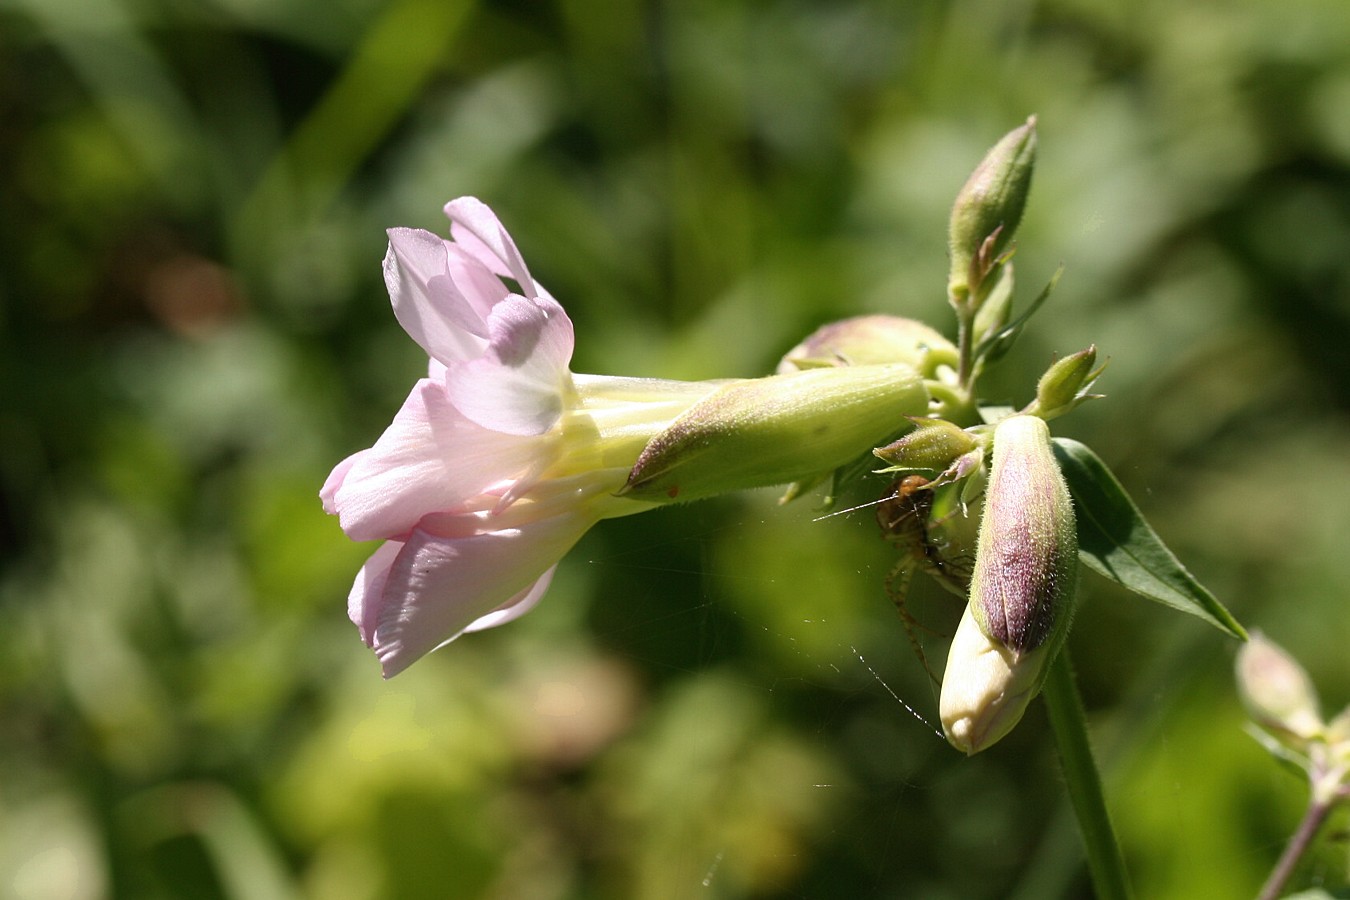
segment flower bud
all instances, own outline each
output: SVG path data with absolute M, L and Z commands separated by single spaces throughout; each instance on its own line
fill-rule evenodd
M 952 641 L 940 696 L 940 716 L 947 739 L 955 748 L 972 755 L 994 744 L 1013 729 L 1040 688 L 1050 660 L 1051 648 L 1044 645 L 1030 654 L 1016 652 L 985 634 L 972 612 L 972 607 L 967 605 Z
M 1036 416 L 1014 415 L 997 424 L 967 611 L 950 651 L 940 702 L 941 716 L 949 741 L 970 755 L 995 743 L 1015 725 L 1040 687 L 1070 623 L 1077 570 L 1076 522 L 1068 488 L 1053 455 L 1048 426 Z
M 953 207 L 949 229 L 949 248 L 951 260 L 949 294 L 956 301 L 962 301 L 978 292 L 993 263 L 1009 246 L 1021 218 L 1029 191 L 1036 150 L 1035 116 L 1023 125 L 1007 134 L 989 151 L 959 193 Z
M 1101 368 L 1094 369 L 1096 358 L 1096 348 L 1093 344 L 1084 350 L 1058 360 L 1043 374 L 1038 383 L 1036 400 L 1022 412 L 1035 415 L 1047 420 L 1066 413 L 1087 400 L 1102 396 L 1087 393 L 1101 372 Z
M 924 377 L 934 377 L 940 366 L 956 367 L 959 360 L 957 348 L 940 333 L 922 322 L 897 316 L 876 314 L 854 317 L 830 323 L 819 328 L 786 354 L 776 369 L 780 374 L 821 367 L 898 363 L 909 364 Z
M 1300 746 L 1321 733 L 1324 726 L 1315 689 L 1303 668 L 1282 649 L 1259 632 L 1253 631 L 1248 642 L 1239 649 L 1236 664 L 1237 685 L 1242 702 L 1253 720 L 1288 745 Z
M 909 365 L 893 364 L 820 368 L 725 384 L 691 407 L 645 446 L 620 493 L 627 498 L 660 502 L 692 500 L 720 493 L 798 481 L 808 482 L 860 457 L 893 432 L 905 417 L 920 414 L 928 407 L 928 394 L 918 373 Z
M 947 468 L 956 458 L 978 447 L 974 437 L 948 420 L 928 418 L 912 418 L 917 428 L 895 442 L 873 451 L 877 457 L 901 469 L 919 469 L 941 471 Z

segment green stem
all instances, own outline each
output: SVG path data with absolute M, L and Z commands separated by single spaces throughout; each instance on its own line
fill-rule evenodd
M 1097 900 L 1127 900 L 1131 896 L 1122 856 L 1109 819 L 1100 781 L 1088 739 L 1085 714 L 1066 646 L 1052 663 L 1043 691 L 1061 759 L 1061 764 L 1070 799 L 1078 819 Z
M 973 322 L 974 316 L 967 311 L 969 307 L 964 310 L 958 306 L 958 387 L 969 396 L 973 395 Z
M 1310 802 L 1304 818 L 1258 896 L 1258 900 L 1274 900 L 1279 897 L 1301 858 L 1310 847 L 1317 833 L 1331 811 L 1333 804 L 1329 802 L 1319 802 L 1315 799 Z

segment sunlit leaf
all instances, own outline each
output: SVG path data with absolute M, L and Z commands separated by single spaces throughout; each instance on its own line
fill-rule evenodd
M 1219 601 L 1192 576 L 1156 534 L 1106 465 L 1087 446 L 1067 438 L 1054 438 L 1055 452 L 1077 506 L 1080 558 L 1094 570 L 1134 592 L 1205 620 L 1226 633 L 1245 640 L 1246 632 Z

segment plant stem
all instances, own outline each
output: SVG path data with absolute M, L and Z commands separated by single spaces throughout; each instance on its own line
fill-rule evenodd
M 1085 713 L 1066 646 L 1051 665 L 1043 691 L 1060 755 L 1062 769 L 1071 802 L 1077 816 L 1092 880 L 1098 900 L 1127 900 L 1131 895 L 1121 854 L 1106 808 L 1100 780 L 1088 739 Z
M 968 394 L 972 392 L 973 346 L 973 316 L 962 314 L 958 314 L 958 386 Z
M 1326 819 L 1334 804 L 1314 798 L 1310 801 L 1309 806 L 1296 832 L 1291 838 L 1282 855 L 1258 896 L 1258 900 L 1275 900 L 1281 893 L 1301 858 L 1311 845 L 1316 834 Z

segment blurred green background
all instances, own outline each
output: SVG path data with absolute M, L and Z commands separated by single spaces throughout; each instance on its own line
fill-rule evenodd
M 1261 627 L 1305 662 L 1331 705 L 1350 700 L 1350 264 L 1350 17 L 1344 0 L 795 1 L 3 0 L 0 24 L 0 898 L 831 898 L 1089 897 L 1042 710 L 991 751 L 966 761 L 933 732 L 937 699 L 883 587 L 894 557 L 868 511 L 816 521 L 810 500 L 780 509 L 769 492 L 602 523 L 566 560 L 544 605 L 512 626 L 467 637 L 387 684 L 344 615 L 346 591 L 370 547 L 350 545 L 316 498 L 331 465 L 377 438 L 425 362 L 390 314 L 378 267 L 390 225 L 445 229 L 441 203 L 471 193 L 495 207 L 538 276 L 577 322 L 576 371 L 692 378 L 763 374 L 803 334 L 828 319 L 875 310 L 917 316 L 951 332 L 944 300 L 946 209 L 983 150 L 1032 112 L 1040 115 L 1041 159 L 1017 259 L 1024 303 L 1063 261 L 1068 273 L 1027 336 L 985 386 L 991 402 L 1024 402 L 1048 362 L 1095 341 L 1111 363 L 1099 386 L 1110 396 L 1055 424 L 1106 457 L 1181 557 L 1248 626 Z M 1295 824 L 1306 790 L 1244 734 L 1229 674 L 1235 646 L 1199 622 L 1125 595 L 1088 573 L 1071 641 L 1123 846 L 1141 898 L 1252 895 Z M 956 604 L 932 589 L 913 599 L 939 667 Z M 1347 882 L 1347 845 L 1332 834 L 1298 876 L 1301 884 Z

